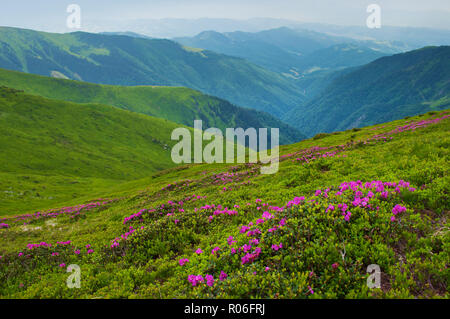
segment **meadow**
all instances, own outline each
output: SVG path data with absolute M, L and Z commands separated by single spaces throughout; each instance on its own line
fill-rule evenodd
M 387 298 L 449 298 L 449 184 L 450 114 L 448 110 L 420 115 L 378 125 L 327 134 L 323 133 L 296 144 L 281 146 L 279 172 L 272 175 L 260 175 L 260 164 L 195 164 L 173 167 L 91 193 L 73 199 L 70 206 L 62 204 L 39 210 L 33 209 L 16 214 L 12 211 L 0 218 L 0 298 Z M 69 289 L 65 283 L 69 274 L 66 270 L 72 263 L 80 266 L 82 287 Z M 367 266 L 377 263 L 381 270 L 381 288 L 367 287 Z

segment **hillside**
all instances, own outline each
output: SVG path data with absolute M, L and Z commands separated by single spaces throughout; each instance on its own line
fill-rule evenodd
M 204 127 L 216 127 L 222 130 L 229 127 L 280 128 L 280 144 L 287 144 L 300 141 L 306 137 L 301 133 L 272 116 L 263 112 L 236 106 L 222 99 L 206 95 L 191 89 L 179 87 L 161 87 L 143 86 L 133 87 L 101 85 L 84 82 L 58 79 L 19 72 L 0 69 L 0 86 L 2 85 L 22 90 L 30 94 L 42 96 L 48 98 L 79 103 L 97 103 L 115 106 L 127 110 L 169 120 L 170 121 L 192 127 L 195 119 L 203 120 Z
M 0 67 L 3 68 L 48 76 L 55 74 L 56 76 L 96 83 L 116 85 L 139 85 L 184 86 L 228 100 L 234 104 L 268 112 L 278 117 L 305 99 L 289 79 L 239 58 L 219 54 L 209 51 L 188 48 L 169 40 L 140 38 L 127 36 L 96 34 L 80 32 L 65 34 L 54 34 L 14 28 L 0 27 Z
M 28 95 L 14 89 L 0 87 L 0 155 L 1 179 L 0 212 L 3 214 L 11 210 L 19 211 L 28 210 L 73 199 L 123 182 L 145 177 L 157 171 L 175 166 L 171 159 L 171 146 L 176 143 L 170 139 L 172 130 L 180 125 L 169 121 L 118 109 L 114 107 L 98 104 L 78 104 Z
M 319 96 L 289 112 L 284 117 L 285 121 L 302 130 L 306 135 L 311 136 L 320 132 L 330 132 L 379 123 L 429 111 L 448 108 L 448 102 L 450 91 L 450 46 L 441 46 L 439 47 L 428 47 L 421 49 L 382 58 L 337 77 Z
M 352 44 L 344 43 L 342 44 L 338 44 L 322 49 L 317 50 L 303 57 L 301 62 L 299 63 L 298 68 L 303 72 L 325 69 L 331 69 L 331 70 L 357 66 L 363 65 L 371 62 L 388 54 L 357 44 Z
M 260 165 L 190 165 L 157 173 L 144 179 L 121 185 L 120 190 L 112 191 L 101 200 L 81 201 L 71 207 L 54 206 L 53 210 L 25 215 L 9 215 L 0 220 L 0 298 L 251 298 L 449 298 L 449 200 L 449 110 L 412 117 L 380 125 L 330 134 L 323 134 L 296 144 L 282 147 L 279 172 L 273 175 L 259 175 Z M 67 268 L 71 264 L 79 265 L 81 272 L 81 285 L 79 289 L 67 289 Z M 378 264 L 381 274 L 381 287 L 372 289 L 367 287 L 368 265 Z M 84 121 L 72 124 L 74 130 Z

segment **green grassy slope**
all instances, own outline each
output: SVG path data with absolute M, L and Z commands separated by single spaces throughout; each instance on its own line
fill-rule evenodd
M 80 103 L 100 103 L 114 106 L 131 111 L 145 114 L 165 119 L 192 127 L 194 119 L 202 119 L 205 127 L 217 127 L 223 130 L 228 127 L 257 128 L 270 128 L 275 127 L 280 129 L 280 143 L 285 144 L 301 141 L 305 137 L 301 133 L 272 116 L 266 113 L 250 109 L 238 107 L 222 99 L 206 95 L 191 89 L 180 87 L 161 87 L 141 86 L 133 87 L 102 85 L 76 81 L 59 79 L 14 71 L 0 69 L 0 84 L 25 91 L 25 92 L 49 98 Z
M 449 212 L 450 112 L 446 110 L 360 129 L 321 135 L 299 143 L 282 147 L 280 169 L 275 175 L 259 175 L 259 165 L 189 165 L 157 173 L 144 179 L 120 185 L 106 197 L 116 201 L 102 201 L 98 203 L 70 208 L 62 208 L 38 215 L 8 217 L 0 221 L 3 225 L 0 231 L 0 297 L 28 298 L 320 298 L 449 298 Z M 66 266 L 77 263 L 81 269 L 81 289 L 68 289 Z M 381 268 L 381 288 L 369 289 L 367 285 L 367 267 L 375 263 Z M 40 243 L 40 247 L 26 245 Z
M 304 133 L 310 136 L 320 132 L 329 132 L 379 123 L 400 118 L 404 116 L 417 114 L 433 110 L 446 109 L 450 91 L 450 46 L 442 46 L 438 47 L 427 47 L 401 54 L 381 58 L 373 62 L 358 68 L 337 78 L 318 96 L 311 101 L 286 114 L 285 121 L 302 129 Z
M 140 38 L 116 35 L 93 34 L 80 32 L 65 34 L 54 34 L 14 28 L 1 27 L 0 32 L 0 67 L 48 76 L 56 71 L 59 76 L 63 75 L 69 78 L 95 83 L 119 85 L 149 85 L 184 86 L 226 99 L 234 104 L 258 109 L 279 116 L 305 99 L 293 83 L 282 76 L 250 63 L 243 59 L 201 50 L 191 50 L 169 40 Z
M 153 172 L 175 166 L 170 157 L 171 147 L 175 142 L 170 140 L 172 130 L 180 125 L 169 121 L 118 109 L 114 107 L 98 104 L 77 104 L 28 95 L 20 91 L 2 87 L 0 91 L 0 141 L 1 193 L 0 208 L 3 214 L 6 210 L 17 208 L 20 210 L 37 208 L 90 193 L 118 183 L 144 177 Z

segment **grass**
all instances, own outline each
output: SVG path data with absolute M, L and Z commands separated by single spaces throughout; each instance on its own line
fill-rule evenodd
M 119 185 L 103 194 L 102 198 L 115 199 L 111 203 L 102 199 L 94 208 L 72 209 L 56 209 L 57 217 L 51 215 L 8 217 L 0 222 L 10 225 L 0 230 L 0 296 L 25 298 L 448 298 L 449 224 L 449 127 L 448 111 L 441 111 L 359 129 L 329 134 L 282 147 L 280 169 L 275 175 L 258 175 L 260 165 L 204 164 L 179 166 Z M 67 273 L 65 269 L 70 263 L 81 266 L 81 289 L 66 288 Z M 381 269 L 381 288 L 369 289 L 366 284 L 368 264 L 378 264 Z M 386 196 L 365 184 L 372 181 L 383 181 Z M 28 243 L 51 243 L 51 247 L 26 248 Z M 440 118 L 413 130 L 407 126 Z M 364 198 L 370 205 L 352 204 L 355 198 Z M 338 205 L 344 203 L 349 206 L 342 215 Z M 77 204 L 86 204 L 88 200 L 80 198 Z M 180 265 L 179 259 L 189 259 L 187 263 Z M 222 272 L 227 274 L 226 278 L 219 279 Z M 234 254 L 231 248 L 242 250 Z M 204 253 L 194 253 L 199 247 Z M 56 244 L 70 240 L 70 244 Z
M 131 112 L 100 104 L 79 104 L 48 99 L 23 93 L 14 89 L 0 88 L 0 142 L 2 153 L 0 158 L 1 174 L 1 213 L 15 213 L 47 207 L 76 198 L 84 197 L 120 183 L 145 177 L 154 172 L 175 166 L 171 159 L 171 147 L 176 143 L 170 139 L 172 130 L 181 126 L 169 121 Z

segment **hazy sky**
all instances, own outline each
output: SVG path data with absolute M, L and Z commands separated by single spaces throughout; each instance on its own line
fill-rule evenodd
M 57 31 L 65 26 L 67 16 L 66 9 L 69 4 L 77 4 L 81 7 L 83 20 L 93 24 L 97 21 L 106 20 L 110 21 L 119 20 L 154 18 L 222 18 L 245 19 L 259 17 L 281 18 L 306 22 L 317 22 L 344 25 L 364 25 L 367 17 L 366 9 L 369 4 L 373 3 L 380 4 L 382 11 L 382 21 L 385 25 L 433 27 L 438 28 L 450 29 L 450 0 L 310 0 L 182 0 L 45 0 L 1 0 L 0 13 L 0 25 L 39 29 L 49 31 Z

